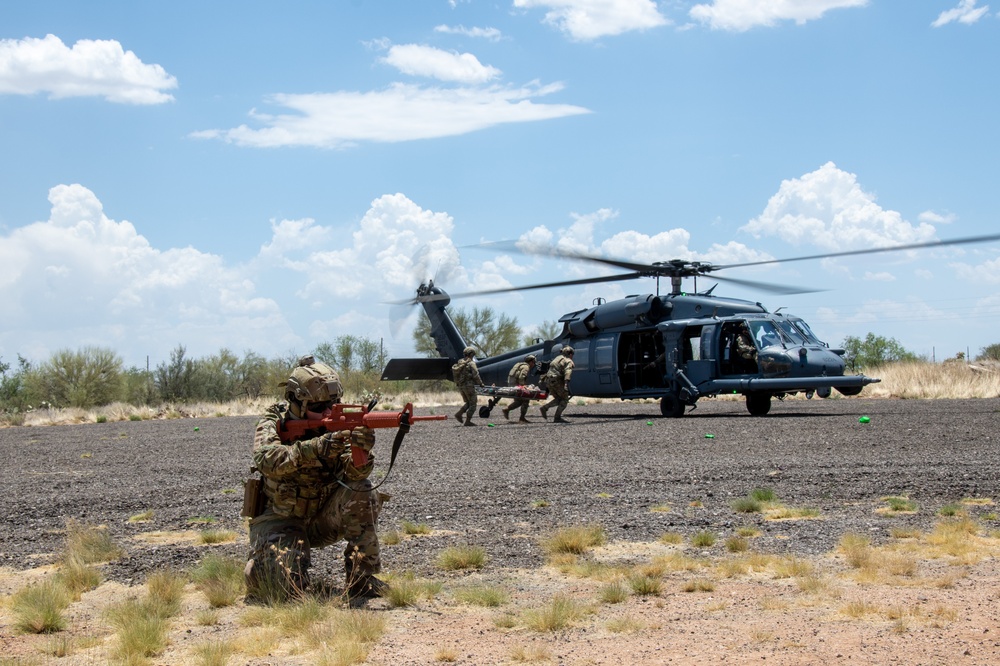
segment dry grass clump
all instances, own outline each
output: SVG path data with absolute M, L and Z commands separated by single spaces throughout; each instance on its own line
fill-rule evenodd
M 504 589 L 494 586 L 472 586 L 455 590 L 454 595 L 457 600 L 466 604 L 484 607 L 498 607 L 509 603 L 510 599 L 509 593 Z
M 698 548 L 709 548 L 715 544 L 717 539 L 716 535 L 712 532 L 703 530 L 696 533 L 691 537 L 691 545 Z
M 551 651 L 546 646 L 538 645 L 518 645 L 511 650 L 510 657 L 511 661 L 517 663 L 530 663 L 551 662 L 554 660 Z
M 362 609 L 331 609 L 322 619 L 312 623 L 304 634 L 309 645 L 322 649 L 317 664 L 353 664 L 365 662 L 371 647 L 385 634 L 387 622 L 384 614 Z
M 10 609 L 14 616 L 14 626 L 18 631 L 37 634 L 58 632 L 66 628 L 67 621 L 64 613 L 72 600 L 66 588 L 53 578 L 41 583 L 27 586 L 17 591 L 10 600 Z
M 460 545 L 446 548 L 438 555 L 437 566 L 442 569 L 450 571 L 474 569 L 481 569 L 486 564 L 487 558 L 485 551 L 481 546 Z
M 886 496 L 881 498 L 887 505 L 876 510 L 876 513 L 883 515 L 904 514 L 912 514 L 917 512 L 918 508 L 917 503 L 905 496 Z
M 224 529 L 211 529 L 201 531 L 198 536 L 198 543 L 208 545 L 231 542 L 236 540 L 239 536 L 235 531 Z
M 521 622 L 528 629 L 538 632 L 555 632 L 567 628 L 593 611 L 566 595 L 556 595 L 548 605 L 540 608 L 528 609 L 521 613 Z
M 598 598 L 602 603 L 609 604 L 616 604 L 624 602 L 631 596 L 630 589 L 621 578 L 610 582 L 601 587 L 598 592 Z
M 244 563 L 233 558 L 209 553 L 189 575 L 195 585 L 204 595 L 212 608 L 219 608 L 233 605 L 244 593 Z
M 132 664 L 145 663 L 151 658 L 162 653 L 168 644 L 169 619 L 178 613 L 185 580 L 178 574 L 167 571 L 151 575 L 147 581 L 147 592 L 144 598 L 133 598 L 117 603 L 106 611 L 107 620 L 116 631 L 116 643 L 111 657 L 122 662 Z
M 542 541 L 542 546 L 545 552 L 551 556 L 561 554 L 573 554 L 577 555 L 584 554 L 592 548 L 606 543 L 606 534 L 602 525 L 590 524 L 592 525 L 573 526 L 560 529 Z
M 392 575 L 385 578 L 390 587 L 384 597 L 393 608 L 411 607 L 416 605 L 421 599 L 431 600 L 443 590 L 443 584 L 437 581 L 416 578 L 411 572 L 401 575 Z
M 416 523 L 404 520 L 400 524 L 400 530 L 407 535 L 427 535 L 431 534 L 432 530 L 430 526 L 424 523 Z
M 681 587 L 682 591 L 690 593 L 693 592 L 711 592 L 715 590 L 715 583 L 711 579 L 705 578 L 695 578 L 685 582 Z
M 226 666 L 230 658 L 236 651 L 236 647 L 233 641 L 221 639 L 210 640 L 195 646 L 192 651 L 198 665 L 201 666 Z
M 103 563 L 113 561 L 119 558 L 124 554 L 124 550 L 114 542 L 111 536 L 105 528 L 83 524 L 71 519 L 67 524 L 67 537 L 66 544 L 67 558 L 75 558 L 85 564 Z
M 647 626 L 640 620 L 630 615 L 626 615 L 621 617 L 615 618 L 608 621 L 605 626 L 609 632 L 618 634 L 623 633 L 627 634 L 640 632 Z

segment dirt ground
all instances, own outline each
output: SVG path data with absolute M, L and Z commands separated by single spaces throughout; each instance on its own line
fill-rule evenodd
M 440 584 L 440 591 L 408 608 L 393 608 L 383 599 L 365 606 L 386 619 L 386 633 L 368 653 L 368 664 L 632 664 L 759 663 L 1000 664 L 1000 518 L 1000 467 L 996 466 L 1000 400 L 875 400 L 851 399 L 777 402 L 767 418 L 750 417 L 739 402 L 705 401 L 683 419 L 661 419 L 656 404 L 574 405 L 566 412 L 571 424 L 510 425 L 497 410 L 477 428 L 462 428 L 452 421 L 420 423 L 410 434 L 384 489 L 392 495 L 380 520 L 383 536 L 415 522 L 431 529 L 382 549 L 389 578 L 407 575 Z M 101 615 L 112 601 L 140 592 L 147 573 L 163 568 L 190 568 L 210 551 L 244 558 L 247 532 L 238 516 L 240 482 L 247 472 L 252 417 L 0 429 L 1 481 L 8 492 L 0 523 L 0 591 L 5 599 L 17 588 L 50 575 L 69 519 L 106 526 L 127 555 L 102 567 L 107 582 L 70 606 L 70 630 L 49 637 L 17 633 L 7 604 L 0 605 L 0 663 L 106 664 L 114 640 Z M 197 664 L 195 648 L 212 641 L 232 640 L 231 664 L 314 664 L 323 660 L 324 652 L 295 635 L 261 645 L 264 629 L 243 626 L 243 603 L 221 610 L 212 625 L 195 621 L 209 603 L 189 585 L 182 614 L 173 622 L 169 648 L 151 664 Z M 561 526 L 601 525 L 609 541 L 585 554 L 576 565 L 548 566 L 542 542 Z M 613 567 L 654 573 L 661 589 L 610 604 L 603 595 Z M 456 544 L 481 547 L 489 558 L 481 570 L 446 572 L 436 564 L 441 551 Z M 535 630 L 528 618 L 553 606 L 553 600 L 567 601 L 578 613 L 566 629 Z M 870 539 L 873 567 L 855 568 L 838 545 L 846 533 Z M 510 601 L 494 609 L 459 601 L 462 589 L 485 585 L 505 591 Z M 769 513 L 740 513 L 733 503 L 766 486 L 781 504 Z M 198 546 L 197 533 L 208 522 L 241 535 L 230 544 Z M 338 551 L 314 554 L 316 573 L 339 585 Z M 967 517 L 976 522 L 957 540 L 944 541 L 941 530 Z M 887 497 L 906 497 L 915 503 L 914 511 L 890 511 Z M 699 532 L 717 537 L 713 545 L 693 545 Z M 153 512 L 148 523 L 127 520 L 142 511 Z M 743 533 L 748 551 L 727 546 Z M 418 410 L 451 414 L 454 407 Z

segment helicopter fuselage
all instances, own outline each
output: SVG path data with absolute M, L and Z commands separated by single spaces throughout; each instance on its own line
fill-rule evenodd
M 538 383 L 552 361 L 567 344 L 574 349 L 574 366 L 570 388 L 572 395 L 592 398 L 659 399 L 663 415 L 680 416 L 699 399 L 726 393 L 745 394 L 751 415 L 767 414 L 771 398 L 802 392 L 827 397 L 833 387 L 845 395 L 857 395 L 865 385 L 880 380 L 863 376 L 845 375 L 843 352 L 820 341 L 800 317 L 767 311 L 760 303 L 701 294 L 633 295 L 563 315 L 559 320 L 564 329 L 557 337 L 497 356 L 477 359 L 480 375 L 486 384 L 505 385 L 510 368 L 530 353 L 538 359 L 529 383 Z M 450 378 L 450 365 L 460 357 L 465 343 L 445 310 L 449 297 L 433 285 L 424 292 L 434 297 L 422 302 L 430 320 L 440 359 L 392 359 L 385 369 L 382 379 L 417 379 Z M 743 325 L 750 331 L 757 357 L 748 360 L 736 353 L 735 338 Z

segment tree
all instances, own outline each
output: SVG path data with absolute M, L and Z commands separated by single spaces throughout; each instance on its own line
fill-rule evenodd
M 995 343 L 981 349 L 979 354 L 976 358 L 977 361 L 985 361 L 989 360 L 996 361 L 1000 361 L 1000 343 Z
M 9 372 L 11 366 L 0 359 L 0 412 L 24 412 L 28 406 L 28 398 L 25 380 L 31 369 L 31 363 L 19 354 L 17 371 Z
M 460 308 L 449 310 L 449 314 L 467 344 L 476 348 L 485 356 L 494 356 L 518 348 L 520 336 L 520 330 L 516 319 L 496 312 L 490 307 L 473 307 L 470 311 Z M 416 350 L 430 357 L 439 356 L 431 335 L 430 322 L 425 313 L 421 316 L 413 333 L 413 338 Z
M 540 324 L 528 329 L 525 334 L 522 341 L 523 346 L 528 346 L 534 344 L 537 339 L 550 340 L 555 338 L 563 331 L 563 325 L 554 320 L 545 320 Z
M 76 351 L 58 350 L 30 376 L 30 392 L 56 406 L 69 406 L 85 409 L 123 399 L 122 362 L 119 356 L 111 350 L 94 346 L 87 346 Z
M 186 347 L 179 345 L 171 351 L 169 363 L 162 363 L 157 366 L 154 376 L 154 380 L 161 400 L 168 401 L 188 401 L 196 399 L 201 392 L 202 377 L 200 376 L 199 367 L 193 359 L 186 358 Z
M 844 339 L 842 346 L 845 350 L 845 360 L 852 370 L 877 367 L 888 363 L 904 361 L 915 361 L 920 359 L 917 355 L 905 349 L 896 339 L 877 336 L 873 333 L 869 332 L 863 340 L 857 337 L 849 336 Z

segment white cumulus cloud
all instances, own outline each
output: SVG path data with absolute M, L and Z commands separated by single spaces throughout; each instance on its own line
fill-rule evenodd
M 756 237 L 776 237 L 795 245 L 814 245 L 830 252 L 927 242 L 934 239 L 935 231 L 933 226 L 925 222 L 915 225 L 908 222 L 896 211 L 884 209 L 876 203 L 875 197 L 861 188 L 855 175 L 839 169 L 831 161 L 818 169 L 801 177 L 783 181 L 777 193 L 772 196 L 762 214 L 740 229 Z
M 281 317 L 276 303 L 257 294 L 252 281 L 217 256 L 191 248 L 154 249 L 130 222 L 109 220 L 95 194 L 80 184 L 54 186 L 50 191 L 51 214 L 48 220 L 28 224 L 0 237 L 0 286 L 3 290 L 8 321 L 0 335 L 0 355 L 8 358 L 18 353 L 43 358 L 54 350 L 90 344 L 112 348 L 122 354 L 126 362 L 137 362 L 147 354 L 163 359 L 168 350 L 185 341 L 209 346 L 200 350 L 208 354 L 225 346 L 239 351 L 263 334 L 278 340 L 294 339 Z
M 160 65 L 143 63 L 135 53 L 124 50 L 121 44 L 114 40 L 79 40 L 70 48 L 54 35 L 50 34 L 43 38 L 8 39 L 0 40 L 0 94 L 31 95 L 44 92 L 54 99 L 74 97 L 102 97 L 111 102 L 141 105 L 160 104 L 174 100 L 173 96 L 165 91 L 177 88 L 177 80 Z
M 429 77 L 448 82 L 456 82 L 473 85 L 486 83 L 499 77 L 502 73 L 498 68 L 483 65 L 473 54 L 448 52 L 431 46 L 416 44 L 406 44 L 390 46 L 388 53 L 382 60 L 405 74 L 416 76 Z
M 658 27 L 668 24 L 668 20 L 661 14 L 653 0 L 514 0 L 514 6 L 523 9 L 541 8 L 546 10 L 544 21 L 556 27 L 574 40 L 587 41 L 607 36 L 613 36 L 636 30 L 644 30 Z
M 694 5 L 689 12 L 691 18 L 714 29 L 740 32 L 759 26 L 771 27 L 782 21 L 793 21 L 800 25 L 820 18 L 827 12 L 834 9 L 861 7 L 868 4 L 868 0 L 715 0 L 711 3 Z

